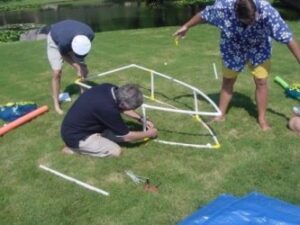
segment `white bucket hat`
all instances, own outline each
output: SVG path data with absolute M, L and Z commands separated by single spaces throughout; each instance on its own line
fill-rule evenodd
M 90 51 L 91 47 L 91 41 L 84 35 L 76 35 L 73 39 L 71 45 L 72 49 L 75 54 L 80 55 L 80 56 L 85 55 Z

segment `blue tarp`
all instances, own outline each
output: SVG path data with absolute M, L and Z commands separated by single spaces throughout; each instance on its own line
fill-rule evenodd
M 18 102 L 14 103 L 8 103 L 5 105 L 0 105 L 0 119 L 5 120 L 3 121 L 9 122 L 13 121 L 34 110 L 37 109 L 37 104 L 36 104 L 32 102 Z
M 255 192 L 254 192 L 242 197 L 237 197 L 225 194 L 221 195 L 209 204 L 206 206 L 198 210 L 180 222 L 178 225 L 262 225 L 300 225 L 300 206 L 293 205 L 283 201 Z

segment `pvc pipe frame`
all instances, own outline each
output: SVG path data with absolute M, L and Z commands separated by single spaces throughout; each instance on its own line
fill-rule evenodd
M 64 179 L 72 182 L 78 184 L 78 185 L 90 190 L 94 191 L 103 195 L 108 196 L 109 194 L 110 193 L 105 191 L 101 189 L 100 189 L 88 184 L 78 180 L 72 177 L 66 175 L 50 168 L 43 165 L 39 165 L 40 168 L 51 173 L 60 177 Z
M 165 144 L 175 145 L 187 147 L 202 148 L 212 148 L 216 149 L 221 147 L 214 133 L 210 127 L 200 118 L 200 115 L 209 116 L 220 116 L 221 112 L 214 102 L 205 94 L 197 88 L 186 83 L 173 78 L 172 77 L 144 67 L 135 64 L 131 64 L 126 66 L 121 67 L 111 70 L 89 77 L 89 78 L 100 77 L 108 75 L 124 70 L 132 68 L 136 68 L 150 73 L 151 91 L 151 96 L 144 96 L 144 97 L 157 102 L 171 107 L 171 108 L 155 106 L 147 104 L 143 104 L 142 107 L 143 117 L 146 118 L 146 108 L 150 109 L 171 112 L 177 113 L 188 114 L 194 116 L 198 122 L 200 122 L 209 132 L 213 139 L 215 143 L 213 144 L 208 143 L 204 145 L 194 144 L 190 144 L 177 142 L 173 142 L 156 139 L 154 141 Z M 155 87 L 154 76 L 159 76 L 188 88 L 193 92 L 194 102 L 194 110 L 182 110 L 175 107 L 169 104 L 156 100 L 154 95 L 155 91 Z M 212 106 L 215 111 L 213 112 L 200 111 L 198 107 L 198 95 L 202 96 Z M 88 89 L 92 87 L 82 82 L 79 78 L 75 83 L 82 87 Z M 144 130 L 145 128 L 145 120 L 144 122 Z

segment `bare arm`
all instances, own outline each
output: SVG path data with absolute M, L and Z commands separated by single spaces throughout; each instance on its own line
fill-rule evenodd
M 84 63 L 79 63 L 75 62 L 69 54 L 65 54 L 67 55 L 63 55 L 64 60 L 72 66 L 77 72 L 77 76 L 78 76 L 82 79 L 84 80 L 87 76 L 88 72 L 88 70 L 87 65 Z
M 189 29 L 190 28 L 196 25 L 201 23 L 205 23 L 205 22 L 201 17 L 199 13 L 195 15 L 180 28 L 172 35 L 175 36 L 184 37 Z
M 123 115 L 124 114 L 129 117 L 130 117 L 139 121 L 142 116 L 135 111 L 133 110 L 126 110 L 128 111 L 123 111 Z
M 155 138 L 157 135 L 157 129 L 156 129 L 151 121 L 147 121 L 146 128 L 147 128 L 146 131 L 130 131 L 128 134 L 121 137 L 120 138 L 125 142 L 130 142 L 135 141 L 142 140 L 146 138 Z M 142 116 L 133 110 L 129 110 L 127 111 L 123 111 L 123 114 L 137 120 L 137 121 L 142 122 Z
M 129 110 L 127 111 L 123 111 L 123 112 L 125 115 L 130 117 L 136 120 L 141 123 L 143 122 L 143 117 L 135 111 L 133 110 Z M 147 129 L 152 128 L 154 128 L 154 125 L 152 121 L 146 119 L 146 127 Z
M 145 131 L 130 131 L 127 135 L 120 137 L 124 142 L 131 142 L 145 139 L 146 138 L 155 138 L 157 136 L 157 132 L 156 128 L 150 128 Z
M 300 65 L 300 47 L 297 41 L 293 38 L 288 44 L 288 46 L 289 50 L 290 50 L 297 60 Z

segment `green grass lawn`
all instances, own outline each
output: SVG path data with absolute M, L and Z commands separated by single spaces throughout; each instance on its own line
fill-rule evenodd
M 278 74 L 290 83 L 299 82 L 300 69 L 297 63 L 284 45 L 274 43 L 272 69 L 269 85 L 269 102 L 267 116 L 272 127 L 271 132 L 262 132 L 256 121 L 256 110 L 254 98 L 254 83 L 247 70 L 241 74 L 236 84 L 235 94 L 225 123 L 212 124 L 222 147 L 217 150 L 203 150 L 165 145 L 151 141 L 137 146 L 125 145 L 123 156 L 117 159 L 101 159 L 76 155 L 70 156 L 62 154 L 60 150 L 63 146 L 59 132 L 62 116 L 57 115 L 53 110 L 50 89 L 51 74 L 46 55 L 46 46 L 44 41 L 0 44 L 1 71 L 0 78 L 1 89 L 0 104 L 15 101 L 35 101 L 39 106 L 46 105 L 50 106 L 50 111 L 0 138 L 0 209 L 0 224 L 44 225 L 75 224 L 131 225 L 135 224 L 150 225 L 158 224 L 163 225 L 174 224 L 200 207 L 205 205 L 222 193 L 229 193 L 240 196 L 252 191 L 257 191 L 296 204 L 300 204 L 300 138 L 286 128 L 287 120 L 291 115 L 291 107 L 300 103 L 284 97 L 283 91 L 272 79 Z M 204 25 L 193 28 L 186 38 L 176 48 L 171 34 L 178 28 L 174 27 L 97 33 L 92 50 L 87 59 L 91 75 L 132 63 L 138 64 L 166 74 L 199 88 L 217 102 L 221 79 L 215 80 L 212 63 L 216 63 L 220 74 L 220 62 L 218 48 L 218 31 L 212 27 Z M 166 113 L 149 113 L 164 138 L 185 139 L 177 129 L 182 129 L 191 134 L 187 139 L 195 142 L 202 141 L 202 137 L 190 136 L 197 132 L 197 124 L 191 123 L 191 118 L 182 118 Z M 43 164 L 78 179 L 110 192 L 110 196 L 106 197 L 90 191 L 38 169 L 39 164 Z M 160 183 L 159 193 L 148 193 L 143 191 L 143 186 L 134 184 L 125 174 L 125 170 L 131 170 L 136 174 L 148 177 L 155 183 Z M 65 66 L 63 77 L 62 88 L 70 90 L 76 74 L 69 66 Z M 184 94 L 166 85 L 161 85 L 161 92 L 180 100 Z M 300 37 L 299 24 L 295 22 L 290 25 L 296 37 Z M 117 76 L 111 80 L 116 84 L 128 81 Z M 62 105 L 65 111 L 70 107 L 71 103 L 66 103 Z M 73 93 L 72 98 L 76 99 L 77 95 Z M 101 83 L 102 78 L 94 80 Z M 181 101 L 190 100 L 188 96 Z M 134 70 L 132 76 L 138 73 Z

